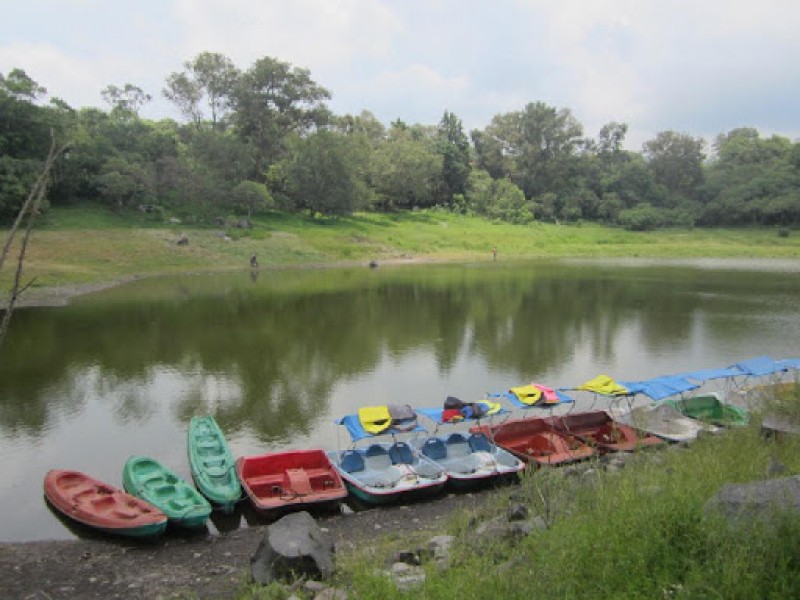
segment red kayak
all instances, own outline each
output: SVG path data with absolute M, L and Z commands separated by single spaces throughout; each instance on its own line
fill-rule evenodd
M 287 508 L 293 508 L 322 503 L 337 503 L 346 497 L 347 491 L 341 478 L 323 450 L 294 450 L 239 458 L 236 462 L 237 474 L 247 494 L 257 509 L 266 511 Z
M 167 516 L 151 504 L 78 471 L 66 470 L 51 470 L 46 475 L 44 481 L 44 493 L 47 499 L 55 508 L 68 517 L 81 523 L 108 533 L 136 537 L 148 537 L 163 533 L 167 524 Z

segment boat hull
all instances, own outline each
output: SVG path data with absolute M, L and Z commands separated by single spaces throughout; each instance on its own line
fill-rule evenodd
M 316 449 L 272 453 L 240 458 L 236 461 L 236 472 L 248 497 L 258 510 L 266 512 L 292 510 L 298 510 L 314 506 L 331 506 L 337 504 L 347 496 L 347 490 L 340 475 L 333 466 L 324 451 Z
M 226 513 L 232 513 L 242 494 L 242 488 L 236 473 L 234 457 L 221 430 L 212 416 L 192 417 L 189 425 L 188 438 L 188 456 L 193 479 L 198 490 L 216 507 Z
M 642 432 L 638 432 L 633 427 L 614 420 L 606 411 L 589 411 L 546 418 L 555 430 L 563 435 L 573 435 L 589 445 L 597 448 L 601 453 L 612 452 L 631 452 L 641 447 L 657 445 L 664 442 L 656 436 Z
M 637 407 L 626 413 L 620 414 L 614 418 L 641 430 L 647 431 L 652 434 L 671 442 L 686 442 L 696 439 L 701 432 L 714 432 L 719 430 L 716 426 L 684 416 L 673 407 L 665 404 L 657 404 Z
M 749 422 L 749 413 L 744 409 L 723 402 L 717 392 L 708 394 L 673 400 L 668 400 L 663 403 L 674 408 L 684 416 L 715 425 L 724 427 L 735 426 L 746 426 Z
M 154 537 L 163 533 L 167 525 L 167 516 L 154 506 L 125 492 L 78 471 L 62 470 L 51 470 L 46 475 L 44 481 L 44 494 L 51 506 L 67 517 L 89 527 L 109 534 L 140 538 Z
M 191 529 L 204 528 L 212 509 L 207 500 L 194 488 L 169 469 L 154 459 L 142 456 L 132 456 L 126 462 L 123 472 L 123 481 L 126 491 L 154 505 L 167 515 L 170 522 L 180 527 Z
M 446 487 L 454 491 L 466 491 L 485 486 L 517 479 L 518 473 L 525 468 L 526 463 L 508 451 L 490 442 L 484 433 L 474 433 L 467 436 L 460 433 L 454 433 L 448 436 L 433 436 L 415 439 L 412 443 L 418 453 L 428 458 L 445 471 L 448 477 Z
M 376 443 L 364 449 L 328 452 L 329 459 L 341 476 L 349 493 L 360 502 L 370 505 L 386 505 L 403 502 L 415 501 L 435 496 L 443 490 L 448 480 L 447 473 L 433 462 L 413 455 L 401 460 L 397 457 L 393 460 L 388 456 L 394 444 Z M 355 469 L 349 469 L 350 458 L 355 458 L 359 466 Z M 381 450 L 377 456 L 370 456 L 373 450 Z M 385 460 L 385 465 L 379 462 Z
M 565 435 L 556 431 L 546 418 L 529 418 L 527 419 L 513 419 L 497 424 L 477 426 L 469 429 L 471 433 L 479 432 L 484 433 L 494 444 L 508 451 L 525 462 L 543 466 L 555 466 L 584 460 L 596 454 L 595 450 L 574 435 Z

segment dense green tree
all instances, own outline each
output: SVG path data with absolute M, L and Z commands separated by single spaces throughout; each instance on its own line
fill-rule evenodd
M 251 181 L 241 181 L 232 191 L 232 200 L 235 209 L 246 213 L 249 220 L 254 214 L 266 209 L 274 207 L 274 201 L 266 185 L 262 183 Z
M 352 158 L 350 142 L 346 136 L 328 131 L 320 131 L 304 138 L 294 137 L 290 145 L 291 154 L 286 166 L 287 190 L 296 207 L 329 216 L 350 214 L 358 205 L 359 201 L 363 196 L 362 184 L 358 179 L 356 166 Z
M 14 68 L 6 75 L 0 74 L 0 220 L 15 216 L 21 208 L 40 172 L 51 143 L 51 130 L 59 141 L 64 138 L 63 128 L 56 117 L 56 111 L 35 104 L 36 100 L 46 92 L 45 88 L 33 80 L 22 69 Z
M 212 129 L 216 129 L 233 105 L 233 95 L 240 73 L 229 58 L 219 53 L 201 52 L 193 60 L 184 62 L 184 71 L 170 74 L 161 93 L 177 106 L 183 115 L 199 126 L 203 119 L 201 104 L 204 98 L 210 111 Z
M 704 224 L 770 224 L 785 225 L 800 222 L 800 171 L 793 159 L 793 144 L 786 138 L 779 136 L 762 139 L 757 131 L 751 128 L 738 128 L 717 137 L 714 145 L 716 157 L 707 170 L 707 190 L 710 200 L 704 208 L 700 221 Z
M 454 196 L 465 193 L 470 170 L 470 151 L 469 140 L 464 132 L 461 121 L 452 113 L 445 111 L 438 127 L 436 139 L 436 150 L 442 157 L 442 203 L 451 206 Z
M 251 174 L 254 180 L 262 179 L 269 166 L 285 155 L 285 141 L 291 133 L 304 134 L 329 121 L 329 112 L 324 103 L 330 96 L 330 92 L 313 80 L 308 70 L 295 67 L 272 58 L 266 57 L 256 61 L 253 66 L 240 76 L 233 96 L 234 108 L 233 119 L 238 135 L 252 146 L 254 153 L 254 168 Z
M 534 217 L 533 210 L 533 203 L 526 199 L 521 189 L 508 179 L 493 179 L 486 170 L 476 169 L 470 173 L 465 197 L 468 209 L 472 212 L 490 218 L 515 223 L 524 224 L 532 221 Z
M 476 142 L 479 165 L 491 172 L 500 168 L 525 192 L 526 197 L 530 198 L 546 192 L 563 193 L 572 186 L 569 176 L 574 170 L 577 153 L 584 141 L 582 128 L 569 109 L 558 110 L 541 102 L 527 104 L 523 111 L 495 115 L 483 134 L 473 138 Z
M 377 146 L 386 139 L 387 132 L 383 124 L 370 112 L 365 110 L 358 115 L 346 115 L 339 117 L 333 117 L 331 121 L 331 125 L 334 130 L 352 137 L 361 137 L 373 148 Z
M 118 117 L 137 117 L 140 109 L 143 105 L 152 100 L 151 95 L 145 92 L 139 87 L 133 84 L 127 83 L 122 87 L 113 85 L 109 85 L 102 90 L 101 94 L 105 102 L 112 108 L 112 112 L 116 113 Z
M 705 158 L 704 149 L 705 142 L 701 139 L 672 131 L 666 131 L 658 134 L 655 138 L 644 143 L 643 149 L 644 157 L 657 183 L 662 184 L 668 193 L 665 199 L 668 206 L 677 206 L 684 199 L 699 201 L 704 174 L 702 166 Z
M 437 153 L 431 139 L 417 139 L 410 129 L 403 130 L 393 126 L 389 140 L 379 146 L 372 154 L 372 160 L 369 173 L 369 180 L 375 191 L 377 207 L 390 210 L 408 208 L 421 208 L 433 206 L 436 202 L 437 192 L 440 188 L 443 161 L 441 155 Z

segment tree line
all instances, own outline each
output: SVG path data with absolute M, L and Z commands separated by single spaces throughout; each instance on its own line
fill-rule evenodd
M 461 119 L 446 109 L 437 125 L 409 124 L 398 119 L 386 126 L 371 113 L 336 115 L 326 106 L 332 93 L 313 80 L 309 71 L 267 56 L 242 71 L 223 54 L 203 52 L 168 76 L 161 92 L 179 111 L 186 121 L 143 119 L 138 112 L 153 97 L 134 84 L 108 85 L 101 93 L 109 108 L 73 108 L 57 97 L 40 103 L 47 90 L 18 67 L 0 76 L 0 220 L 17 214 L 42 169 L 53 134 L 69 146 L 53 169 L 47 200 L 56 207 L 94 200 L 117 210 L 165 211 L 202 224 L 227 215 L 252 216 L 269 210 L 300 211 L 326 216 L 346 215 L 358 210 L 388 211 L 434 207 L 516 223 L 596 221 L 638 230 L 677 226 L 792 226 L 800 222 L 800 143 L 781 136 L 762 137 L 756 129 L 743 127 L 718 135 L 709 149 L 703 139 L 674 131 L 660 132 L 636 153 L 623 148 L 628 125 L 614 121 L 603 126 L 595 139 L 588 136 L 570 110 L 532 101 L 520 110 L 495 115 L 486 127 L 465 133 Z

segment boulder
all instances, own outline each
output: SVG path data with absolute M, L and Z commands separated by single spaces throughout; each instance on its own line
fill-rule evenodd
M 787 436 L 794 436 L 800 434 L 800 426 L 795 419 L 779 414 L 769 414 L 764 416 L 761 427 L 762 434 L 766 437 L 772 437 L 779 440 Z
M 333 573 L 333 545 L 328 535 L 319 528 L 311 515 L 305 511 L 285 516 L 267 527 L 265 535 L 257 550 L 251 558 L 251 576 L 255 582 L 266 585 L 276 580 L 291 581 L 302 578 L 311 579 L 325 579 Z
M 783 511 L 800 512 L 800 475 L 741 484 L 726 484 L 706 503 L 706 511 L 720 511 L 730 522 L 743 521 L 754 519 L 767 519 L 776 511 Z

